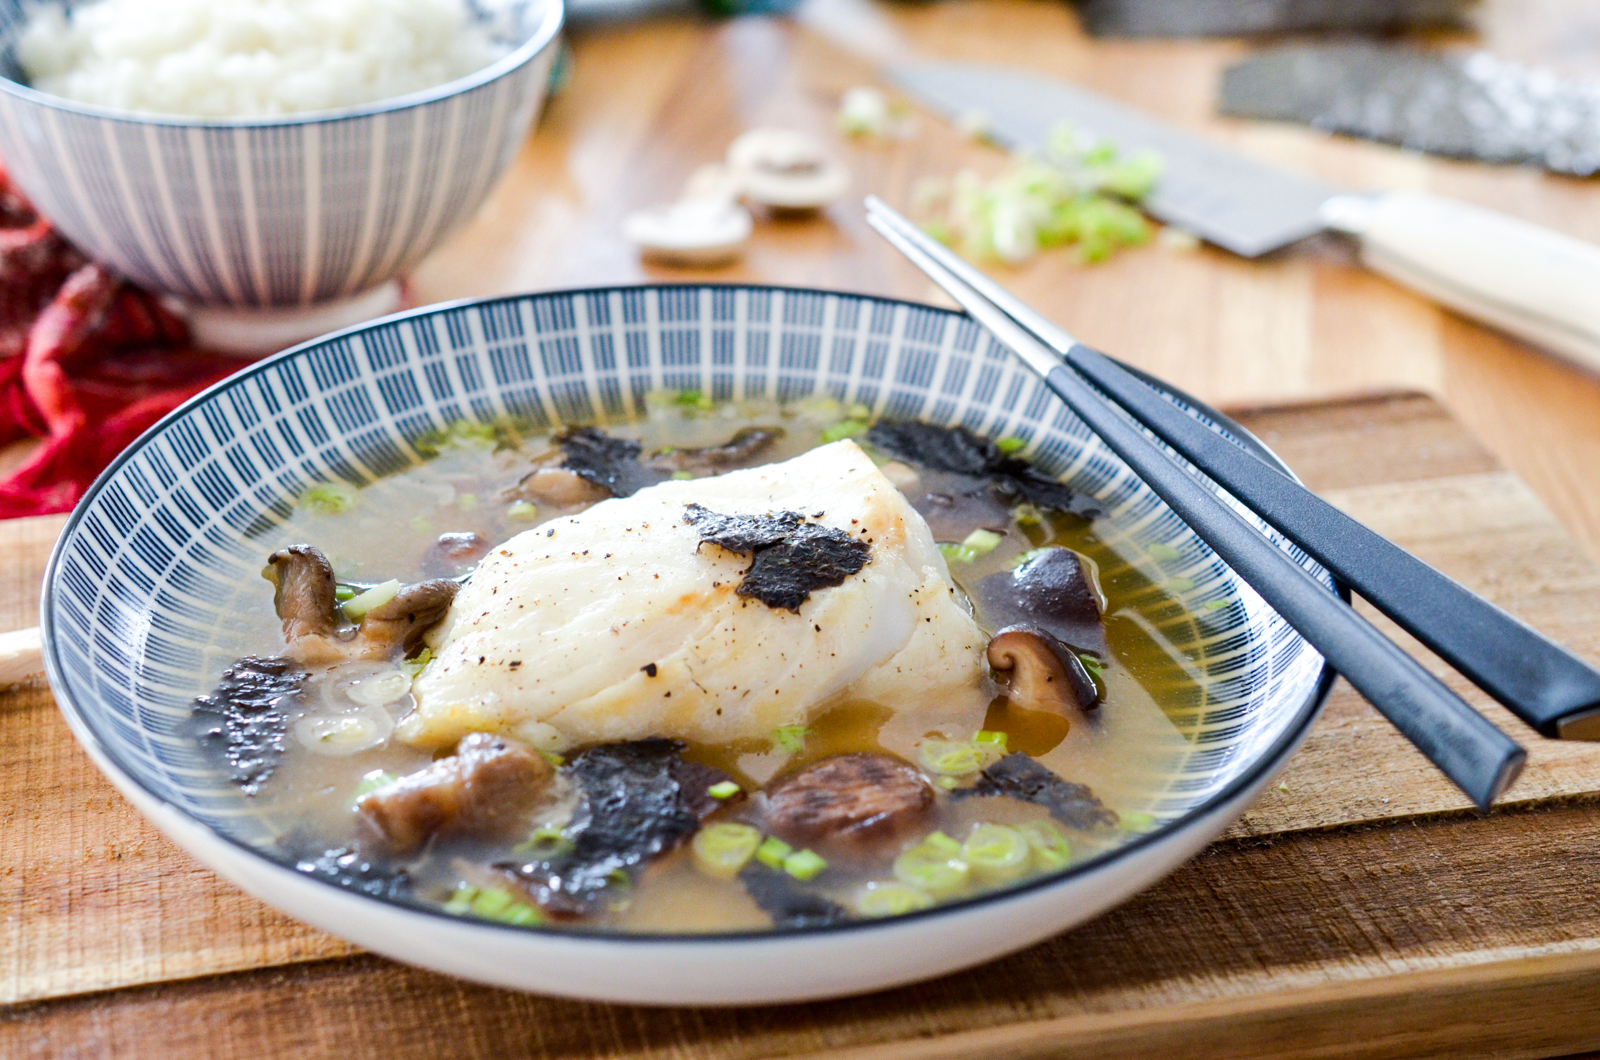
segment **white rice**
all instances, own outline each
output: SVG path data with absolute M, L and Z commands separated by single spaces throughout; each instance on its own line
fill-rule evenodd
M 492 38 L 489 28 L 469 15 L 465 0 L 98 0 L 75 7 L 69 16 L 56 4 L 34 8 L 18 40 L 17 54 L 33 88 L 75 101 L 130 111 L 202 117 L 256 117 L 302 113 L 364 104 L 441 85 L 492 64 L 512 49 Z

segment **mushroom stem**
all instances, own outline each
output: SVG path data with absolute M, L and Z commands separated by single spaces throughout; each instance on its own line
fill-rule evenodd
M 1034 710 L 1050 710 L 1065 714 L 1070 709 L 1088 711 L 1098 705 L 1100 696 L 1098 688 L 1080 659 L 1066 644 L 1039 628 L 1019 625 L 1000 630 L 989 643 L 987 655 L 991 668 L 1007 684 L 1009 697 L 1021 707 Z

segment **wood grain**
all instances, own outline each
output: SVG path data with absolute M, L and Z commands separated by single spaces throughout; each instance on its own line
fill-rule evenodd
M 550 287 L 642 281 L 709 279 L 811 284 L 938 301 L 929 284 L 864 226 L 856 195 L 871 191 L 905 207 L 919 178 L 948 177 L 963 166 L 993 172 L 1004 159 L 926 115 L 908 141 L 846 140 L 832 132 L 832 116 L 844 87 L 875 81 L 871 66 L 811 32 L 764 19 L 742 19 L 712 27 L 663 18 L 647 25 L 591 28 L 575 36 L 574 77 L 482 214 L 421 266 L 414 283 L 422 301 Z M 1244 262 L 1210 248 L 1184 253 L 1154 243 L 1088 269 L 1065 253 L 1046 254 L 1023 268 L 995 267 L 995 276 L 1081 338 L 1216 403 L 1279 401 L 1404 388 L 1434 393 L 1508 467 L 1524 479 L 1592 556 L 1600 552 L 1600 396 L 1600 380 L 1452 315 L 1357 266 L 1347 245 L 1321 238 L 1260 261 Z M 907 47 L 924 56 L 1010 64 L 1069 79 L 1280 165 L 1349 186 L 1435 191 L 1491 207 L 1600 243 L 1600 185 L 1529 170 L 1456 163 L 1298 128 L 1213 117 L 1217 72 L 1247 48 L 1231 41 L 1087 40 L 1066 4 L 1026 0 L 944 0 L 878 8 Z M 717 270 L 643 266 L 620 236 L 621 217 L 631 209 L 672 199 L 694 165 L 717 159 L 742 129 L 767 122 L 809 129 L 827 140 L 855 175 L 851 198 L 813 219 L 764 219 L 743 262 Z M 1593 6 L 1584 0 L 1484 0 L 1477 15 L 1484 32 L 1473 42 L 1519 60 L 1593 72 L 1600 46 Z
M 571 1002 L 493 990 L 364 957 L 18 1008 L 0 1015 L 0 1055 L 50 1057 L 59 1041 L 91 1041 L 118 1059 L 200 1054 L 244 1060 L 266 1055 L 391 1060 L 605 1057 L 644 1060 L 844 1057 L 853 1060 L 953 1060 L 980 1055 L 1001 1058 L 1111 1058 L 1171 1055 L 1180 1040 L 1184 1057 L 1531 1057 L 1600 1046 L 1600 909 L 1587 894 L 1600 863 L 1592 838 L 1600 824 L 1600 806 L 1581 805 L 1474 820 L 1454 819 L 1218 844 L 1157 887 L 1089 925 L 974 971 L 871 996 L 799 1006 L 722 1010 L 649 1009 Z
M 492 991 L 371 958 L 253 902 L 178 852 L 113 793 L 73 742 L 45 692 L 0 696 L 0 999 L 0 1056 L 748 1058 L 836 1055 L 862 1060 L 962 1057 L 1533 1057 L 1600 1047 L 1600 925 L 1594 901 L 1600 760 L 1589 746 L 1538 744 L 1507 808 L 1480 821 L 1358 697 L 1340 685 L 1302 753 L 1225 839 L 1161 885 L 1086 927 L 976 971 L 873 997 L 793 1008 L 698 1012 L 584 1005 Z M 1245 417 L 1319 491 L 1588 656 L 1600 658 L 1600 475 L 1600 380 L 1445 312 L 1357 267 L 1346 244 L 1322 238 L 1257 263 L 1152 244 L 1090 269 L 1059 253 L 994 275 L 1083 338 L 1221 405 L 1277 403 Z M 763 218 L 745 261 L 718 271 L 644 267 L 619 236 L 624 212 L 671 198 L 694 165 L 716 158 L 743 128 L 770 122 L 814 130 L 850 165 L 856 186 L 904 207 L 919 178 L 1001 167 L 1005 159 L 926 116 L 910 141 L 841 141 L 830 129 L 840 91 L 875 78 L 869 66 L 813 33 L 761 18 L 712 25 L 671 18 L 574 34 L 574 76 L 483 211 L 415 274 L 419 302 L 582 284 L 705 279 L 808 284 L 943 301 L 865 227 L 851 201 L 811 219 Z M 1236 42 L 1086 41 L 1064 4 L 1025 0 L 946 0 L 880 9 L 909 47 L 929 56 L 1009 63 L 1074 80 L 1279 164 L 1351 186 L 1442 191 L 1600 242 L 1600 185 L 1522 170 L 1451 163 L 1302 130 L 1211 118 L 1216 72 L 1245 48 Z M 1600 18 L 1586 0 L 1483 0 L 1480 43 L 1510 57 L 1591 73 L 1600 50 Z M 61 520 L 0 522 L 0 631 L 34 624 L 44 558 Z M 1404 397 L 1326 403 L 1329 396 L 1422 389 L 1444 404 Z
M 995 1026 L 1113 1011 L 1124 1021 L 1085 1040 L 1136 1042 L 1130 1001 L 1234 1006 L 1193 1017 L 1201 1022 L 1270 1019 L 1251 999 L 1263 990 L 1311 990 L 1320 983 L 1399 977 L 1380 990 L 1396 991 L 1423 967 L 1451 967 L 1587 949 L 1600 933 L 1555 910 L 1589 862 L 1556 868 L 1566 854 L 1554 832 L 1539 868 L 1483 827 L 1505 818 L 1520 843 L 1532 843 L 1542 817 L 1504 812 L 1479 822 L 1461 797 L 1362 700 L 1341 682 L 1301 753 L 1209 857 L 1251 857 L 1243 868 L 1205 859 L 1115 918 L 1064 937 L 1038 974 L 1065 991 L 993 1019 Z M 206 871 L 160 836 L 115 794 L 78 748 L 45 691 L 0 695 L 0 910 L 0 1000 L 22 1002 L 319 960 L 353 952 L 350 946 L 271 911 Z M 1579 650 L 1600 654 L 1600 574 L 1529 492 L 1427 397 L 1394 395 L 1358 401 L 1237 411 L 1240 421 L 1287 456 L 1310 485 Z M 1457 841 L 1540 875 L 1545 891 L 1527 914 L 1501 924 L 1513 891 L 1456 922 L 1457 898 L 1437 915 L 1418 897 L 1348 891 L 1377 870 L 1363 860 L 1386 832 L 1371 823 L 1384 822 L 1408 836 L 1452 837 L 1425 855 L 1408 846 L 1404 857 L 1446 873 L 1453 888 L 1478 886 L 1484 872 L 1462 866 Z M 1507 804 L 1586 803 L 1600 793 L 1600 746 L 1530 740 L 1530 764 Z M 460 995 L 461 987 L 368 961 L 332 973 L 342 990 Z M 1336 992 L 1294 1000 L 1309 1013 L 1331 1013 L 1349 1002 Z M 1364 837 L 1359 854 L 1318 853 L 1320 842 L 1341 843 L 1354 825 Z M 1361 929 L 1318 924 L 1319 912 L 1351 907 Z M 1207 918 L 1166 939 L 1187 904 L 1208 909 Z M 1086 944 L 1099 955 L 1065 981 L 1055 963 L 1073 966 Z M 1274 862 L 1266 852 L 1292 841 L 1301 861 Z M 234 980 L 244 997 L 278 979 Z M 1380 954 L 1390 941 L 1411 955 L 1399 964 Z M 219 995 L 209 986 L 183 994 L 184 1004 Z M 1320 949 L 1308 949 L 1304 935 L 1330 930 Z M 1151 980 L 1155 948 L 1171 966 Z M 959 1013 L 939 1034 L 974 1026 Z M 1242 943 L 1279 949 L 1248 956 Z M 968 978 L 984 983 L 993 972 L 984 968 Z M 1410 951 L 1425 936 L 1425 959 Z M 932 1033 L 907 1022 L 904 1034 Z M 880 1028 L 882 1042 L 905 1037 Z M 1512 989 L 1498 978 L 1484 990 Z M 1159 1034 L 1159 1019 L 1138 1033 Z M 1117 979 L 1115 991 L 1095 976 Z

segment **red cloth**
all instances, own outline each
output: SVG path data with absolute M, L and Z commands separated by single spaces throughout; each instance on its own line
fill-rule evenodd
M 11 188 L 0 169 L 0 447 L 34 436 L 43 442 L 10 476 L 0 479 L 0 518 L 70 511 L 99 472 L 147 427 L 198 391 L 242 367 L 240 360 L 194 350 L 185 325 L 148 294 L 79 254 Z

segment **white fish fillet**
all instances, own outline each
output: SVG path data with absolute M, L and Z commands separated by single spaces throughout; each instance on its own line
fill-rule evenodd
M 899 713 L 978 686 L 985 638 L 950 584 L 948 570 L 924 521 L 854 443 L 841 440 L 785 462 L 695 481 L 669 481 L 520 534 L 487 556 L 431 639 L 436 657 L 414 683 L 419 706 L 399 725 L 400 738 L 420 746 L 445 747 L 473 730 L 518 733 L 550 748 L 660 736 L 710 743 L 768 737 L 777 727 L 806 723 L 841 692 L 861 693 Z M 869 565 L 839 586 L 814 590 L 797 615 L 734 593 L 752 559 L 701 541 L 683 515 L 691 502 L 725 515 L 796 511 L 871 543 Z

